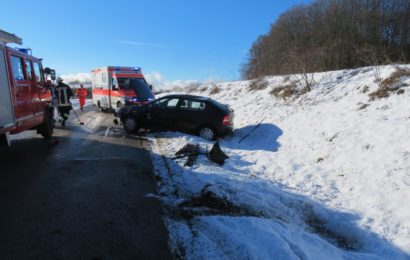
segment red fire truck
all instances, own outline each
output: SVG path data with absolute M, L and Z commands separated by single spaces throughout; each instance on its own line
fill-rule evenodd
M 43 70 L 41 60 L 32 56 L 30 49 L 16 49 L 5 45 L 11 43 L 21 45 L 22 39 L 10 33 L 0 30 L 0 144 L 10 145 L 9 135 L 18 133 L 28 130 L 37 130 L 38 133 L 47 138 L 52 137 L 54 123 L 53 120 L 53 108 L 51 105 L 51 92 L 45 78 L 45 71 L 55 78 L 55 71 L 51 70 L 47 68 Z
M 98 68 L 91 71 L 92 78 L 93 100 L 93 104 L 97 106 L 100 110 L 115 109 L 120 107 L 127 103 L 134 104 L 142 104 L 153 100 L 154 96 L 142 73 L 141 68 L 108 66 L 109 67 Z

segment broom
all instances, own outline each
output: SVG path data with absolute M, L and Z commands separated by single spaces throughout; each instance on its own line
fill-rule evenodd
M 84 122 L 81 121 L 75 110 L 73 110 L 74 113 L 79 122 L 79 125 L 84 125 Z

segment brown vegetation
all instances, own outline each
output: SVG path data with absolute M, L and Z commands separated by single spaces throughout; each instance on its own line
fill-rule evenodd
M 407 84 L 401 82 L 402 77 L 410 77 L 410 69 L 397 67 L 395 71 L 387 78 L 382 81 L 381 82 L 379 88 L 375 91 L 369 94 L 370 100 L 372 100 L 389 97 L 391 93 L 402 94 L 404 93 L 404 89 L 401 88 L 408 86 L 407 85 Z
M 249 87 L 248 86 L 249 91 L 252 91 L 263 90 L 267 88 L 269 84 L 268 81 L 267 81 L 263 79 L 256 79 L 251 81 Z
M 297 91 L 296 85 L 294 84 L 290 84 L 292 85 L 278 86 L 274 88 L 270 91 L 270 94 L 276 97 L 279 97 L 285 99 L 289 98 L 295 95 L 296 95 Z
M 212 95 L 217 94 L 221 92 L 221 90 L 217 85 L 213 85 L 209 94 Z

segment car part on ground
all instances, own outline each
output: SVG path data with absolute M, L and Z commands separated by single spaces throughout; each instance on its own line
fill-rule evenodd
M 184 157 L 188 157 L 184 165 L 185 166 L 193 166 L 195 163 L 198 156 L 198 155 L 202 154 L 206 155 L 209 160 L 221 166 L 225 163 L 225 160 L 229 158 L 221 149 L 219 143 L 220 142 L 216 142 L 208 152 L 208 147 L 202 147 L 198 144 L 193 144 L 189 143 L 185 144 L 182 148 L 175 153 L 175 157 L 171 159 L 179 159 Z

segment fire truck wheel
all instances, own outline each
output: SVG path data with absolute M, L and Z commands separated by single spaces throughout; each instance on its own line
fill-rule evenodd
M 135 133 L 139 128 L 137 122 L 134 117 L 129 116 L 124 118 L 123 119 L 123 126 L 126 131 L 130 133 Z
M 53 119 L 53 113 L 49 111 L 46 111 L 44 115 L 44 120 L 43 124 L 39 126 L 38 131 L 44 138 L 51 138 L 53 133 L 54 124 Z

